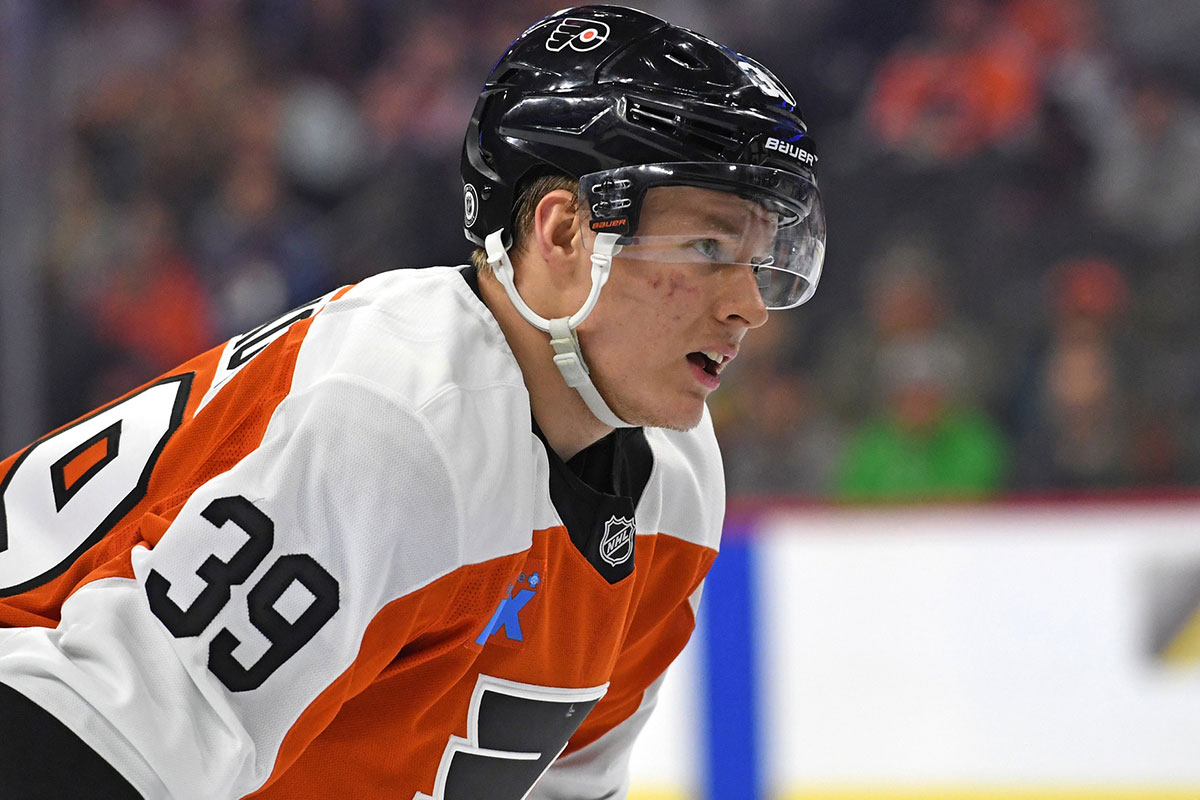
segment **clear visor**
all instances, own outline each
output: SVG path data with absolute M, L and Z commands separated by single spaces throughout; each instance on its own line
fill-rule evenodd
M 627 166 L 585 176 L 580 181 L 579 207 L 586 210 L 585 243 L 590 249 L 597 231 L 612 230 L 619 233 L 619 258 L 703 266 L 745 266 L 752 270 L 767 309 L 785 309 L 800 305 L 814 294 L 824 260 L 825 230 L 823 210 L 816 185 L 801 175 L 771 168 L 746 165 L 690 163 Z

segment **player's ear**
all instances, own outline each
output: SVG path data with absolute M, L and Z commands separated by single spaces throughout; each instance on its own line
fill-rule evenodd
M 560 290 L 569 290 L 582 279 L 590 281 L 589 260 L 583 245 L 575 195 L 567 190 L 558 189 L 546 193 L 535 206 L 530 244 L 548 265 L 551 279 L 555 287 Z

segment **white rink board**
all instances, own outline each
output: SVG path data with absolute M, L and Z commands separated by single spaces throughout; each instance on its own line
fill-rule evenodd
M 781 791 L 803 791 L 807 786 L 1178 786 L 1200 788 L 1200 665 L 1165 665 L 1150 645 L 1152 615 L 1161 612 L 1160 570 L 1200 563 L 1200 501 L 1159 504 L 1047 505 L 779 512 L 761 521 L 759 543 L 763 730 L 767 784 Z
M 699 625 L 684 650 L 668 670 L 656 707 L 633 749 L 630 762 L 631 787 L 630 800 L 670 800 L 701 797 L 700 782 L 702 778 L 700 755 L 704 746 L 704 721 L 702 659 L 702 630 Z

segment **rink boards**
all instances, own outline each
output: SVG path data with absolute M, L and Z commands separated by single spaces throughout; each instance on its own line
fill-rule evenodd
M 699 631 L 666 683 L 662 701 L 633 758 L 634 800 L 802 800 L 894 799 L 971 800 L 1171 799 L 1200 797 L 1200 497 L 1167 500 L 1015 503 L 995 505 L 878 509 L 740 508 L 732 514 L 721 556 L 706 586 Z

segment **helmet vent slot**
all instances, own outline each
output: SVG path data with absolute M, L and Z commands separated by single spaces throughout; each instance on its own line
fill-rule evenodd
M 627 120 L 645 126 L 658 132 L 676 135 L 680 134 L 679 120 L 677 116 L 667 114 L 639 103 L 629 103 L 627 110 Z
M 690 71 L 704 71 L 708 66 L 696 53 L 694 48 L 689 44 L 674 42 L 669 42 L 665 48 L 664 57 L 675 64 Z
M 680 142 L 712 152 L 714 156 L 742 146 L 736 130 L 728 130 L 719 125 L 672 113 L 667 109 L 637 100 L 629 100 L 626 110 L 626 117 L 630 122 L 671 137 Z

